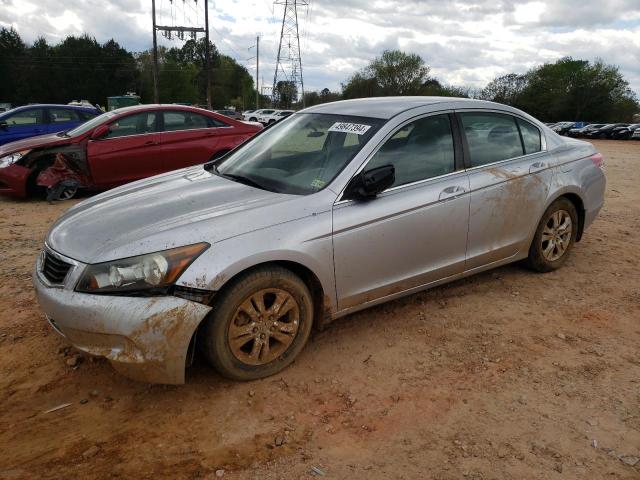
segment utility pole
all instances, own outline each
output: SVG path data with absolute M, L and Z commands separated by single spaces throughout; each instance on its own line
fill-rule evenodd
M 309 4 L 307 0 L 276 0 L 274 4 L 284 5 L 284 11 L 277 59 L 272 91 L 272 99 L 273 107 L 277 107 L 281 100 L 281 92 L 277 88 L 277 84 L 282 81 L 286 83 L 291 89 L 289 100 L 292 101 L 298 100 L 292 96 L 294 90 L 301 95 L 303 107 L 305 102 L 304 95 L 304 87 L 302 69 L 297 7 L 301 6 L 305 7 Z
M 252 50 L 256 46 L 256 74 L 255 78 L 256 98 L 256 110 L 259 109 L 259 98 L 260 94 L 259 85 L 259 42 L 260 38 L 258 35 L 256 38 L 256 44 L 249 47 L 247 50 Z M 252 59 L 255 57 L 251 57 L 247 61 Z M 264 84 L 264 79 L 263 82 Z
M 208 110 L 212 108 L 211 99 L 211 74 L 210 59 L 209 36 L 208 7 L 208 0 L 205 0 L 204 4 L 205 12 L 205 36 L 206 42 L 205 53 L 206 75 L 206 79 L 207 83 L 206 88 L 206 96 Z
M 159 103 L 158 57 L 157 40 L 157 32 L 160 31 L 167 38 L 171 40 L 174 33 L 179 40 L 185 40 L 185 34 L 189 34 L 192 40 L 196 40 L 198 33 L 205 33 L 205 53 L 206 87 L 206 100 L 208 108 L 211 109 L 211 73 L 209 39 L 208 4 L 208 0 L 204 0 L 205 14 L 205 27 L 191 27 L 172 25 L 157 25 L 156 20 L 156 15 L 155 0 L 152 0 L 153 34 L 153 58 L 154 102 Z M 198 0 L 194 0 L 196 4 Z
M 155 0 L 152 0 L 152 7 L 153 29 L 153 76 L 154 98 L 154 103 L 158 104 L 159 102 L 158 70 L 158 59 L 157 42 L 157 38 L 156 17 Z
M 259 91 L 258 87 L 259 71 L 259 42 L 260 38 L 261 37 L 257 36 L 256 41 L 257 41 L 256 46 L 256 110 L 259 109 Z

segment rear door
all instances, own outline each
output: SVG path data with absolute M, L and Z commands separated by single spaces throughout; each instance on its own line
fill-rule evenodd
M 4 117 L 2 121 L 7 123 L 6 127 L 0 129 L 0 144 L 3 144 L 31 137 L 48 133 L 44 108 L 31 108 L 19 111 Z
M 47 129 L 48 133 L 56 133 L 62 131 L 71 129 L 85 121 L 81 113 L 73 109 L 68 109 L 57 107 L 47 107 L 48 117 Z
M 110 130 L 103 138 L 89 141 L 87 148 L 90 170 L 95 184 L 102 187 L 109 187 L 152 176 L 166 171 L 161 155 L 161 135 L 158 131 L 158 118 L 160 114 L 157 110 L 121 116 L 109 124 Z
M 223 121 L 198 113 L 185 110 L 164 110 L 162 114 L 162 156 L 166 170 L 173 170 L 207 162 L 213 157 L 215 153 L 225 147 L 219 143 L 225 141 L 227 137 L 236 133 L 236 129 Z
M 471 270 L 478 267 L 514 257 L 528 248 L 527 241 L 542 215 L 554 171 L 544 147 L 541 132 L 536 126 L 520 117 L 504 113 L 481 111 L 457 112 L 463 135 L 470 186 L 470 212 L 466 270 Z

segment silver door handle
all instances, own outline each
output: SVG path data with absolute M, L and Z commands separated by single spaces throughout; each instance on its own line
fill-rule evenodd
M 441 191 L 439 196 L 439 200 L 452 199 L 466 192 L 465 188 L 461 186 L 450 186 Z
M 544 162 L 537 162 L 533 164 L 532 164 L 529 170 L 529 173 L 533 173 L 544 169 L 548 167 L 548 164 Z

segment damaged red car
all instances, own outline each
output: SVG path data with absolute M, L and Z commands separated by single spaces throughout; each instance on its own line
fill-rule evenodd
M 49 135 L 44 135 L 6 144 L 0 147 L 0 193 L 21 197 L 46 192 L 48 200 L 62 200 L 72 198 L 79 190 L 100 191 L 165 172 L 206 162 L 222 156 L 261 130 L 263 126 L 234 120 L 204 109 L 175 105 L 140 105 L 115 110 L 99 116 L 73 129 Z

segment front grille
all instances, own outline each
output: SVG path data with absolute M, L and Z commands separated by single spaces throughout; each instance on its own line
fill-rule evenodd
M 42 268 L 42 272 L 45 278 L 54 284 L 62 284 L 72 265 L 63 261 L 47 252 L 45 252 Z

